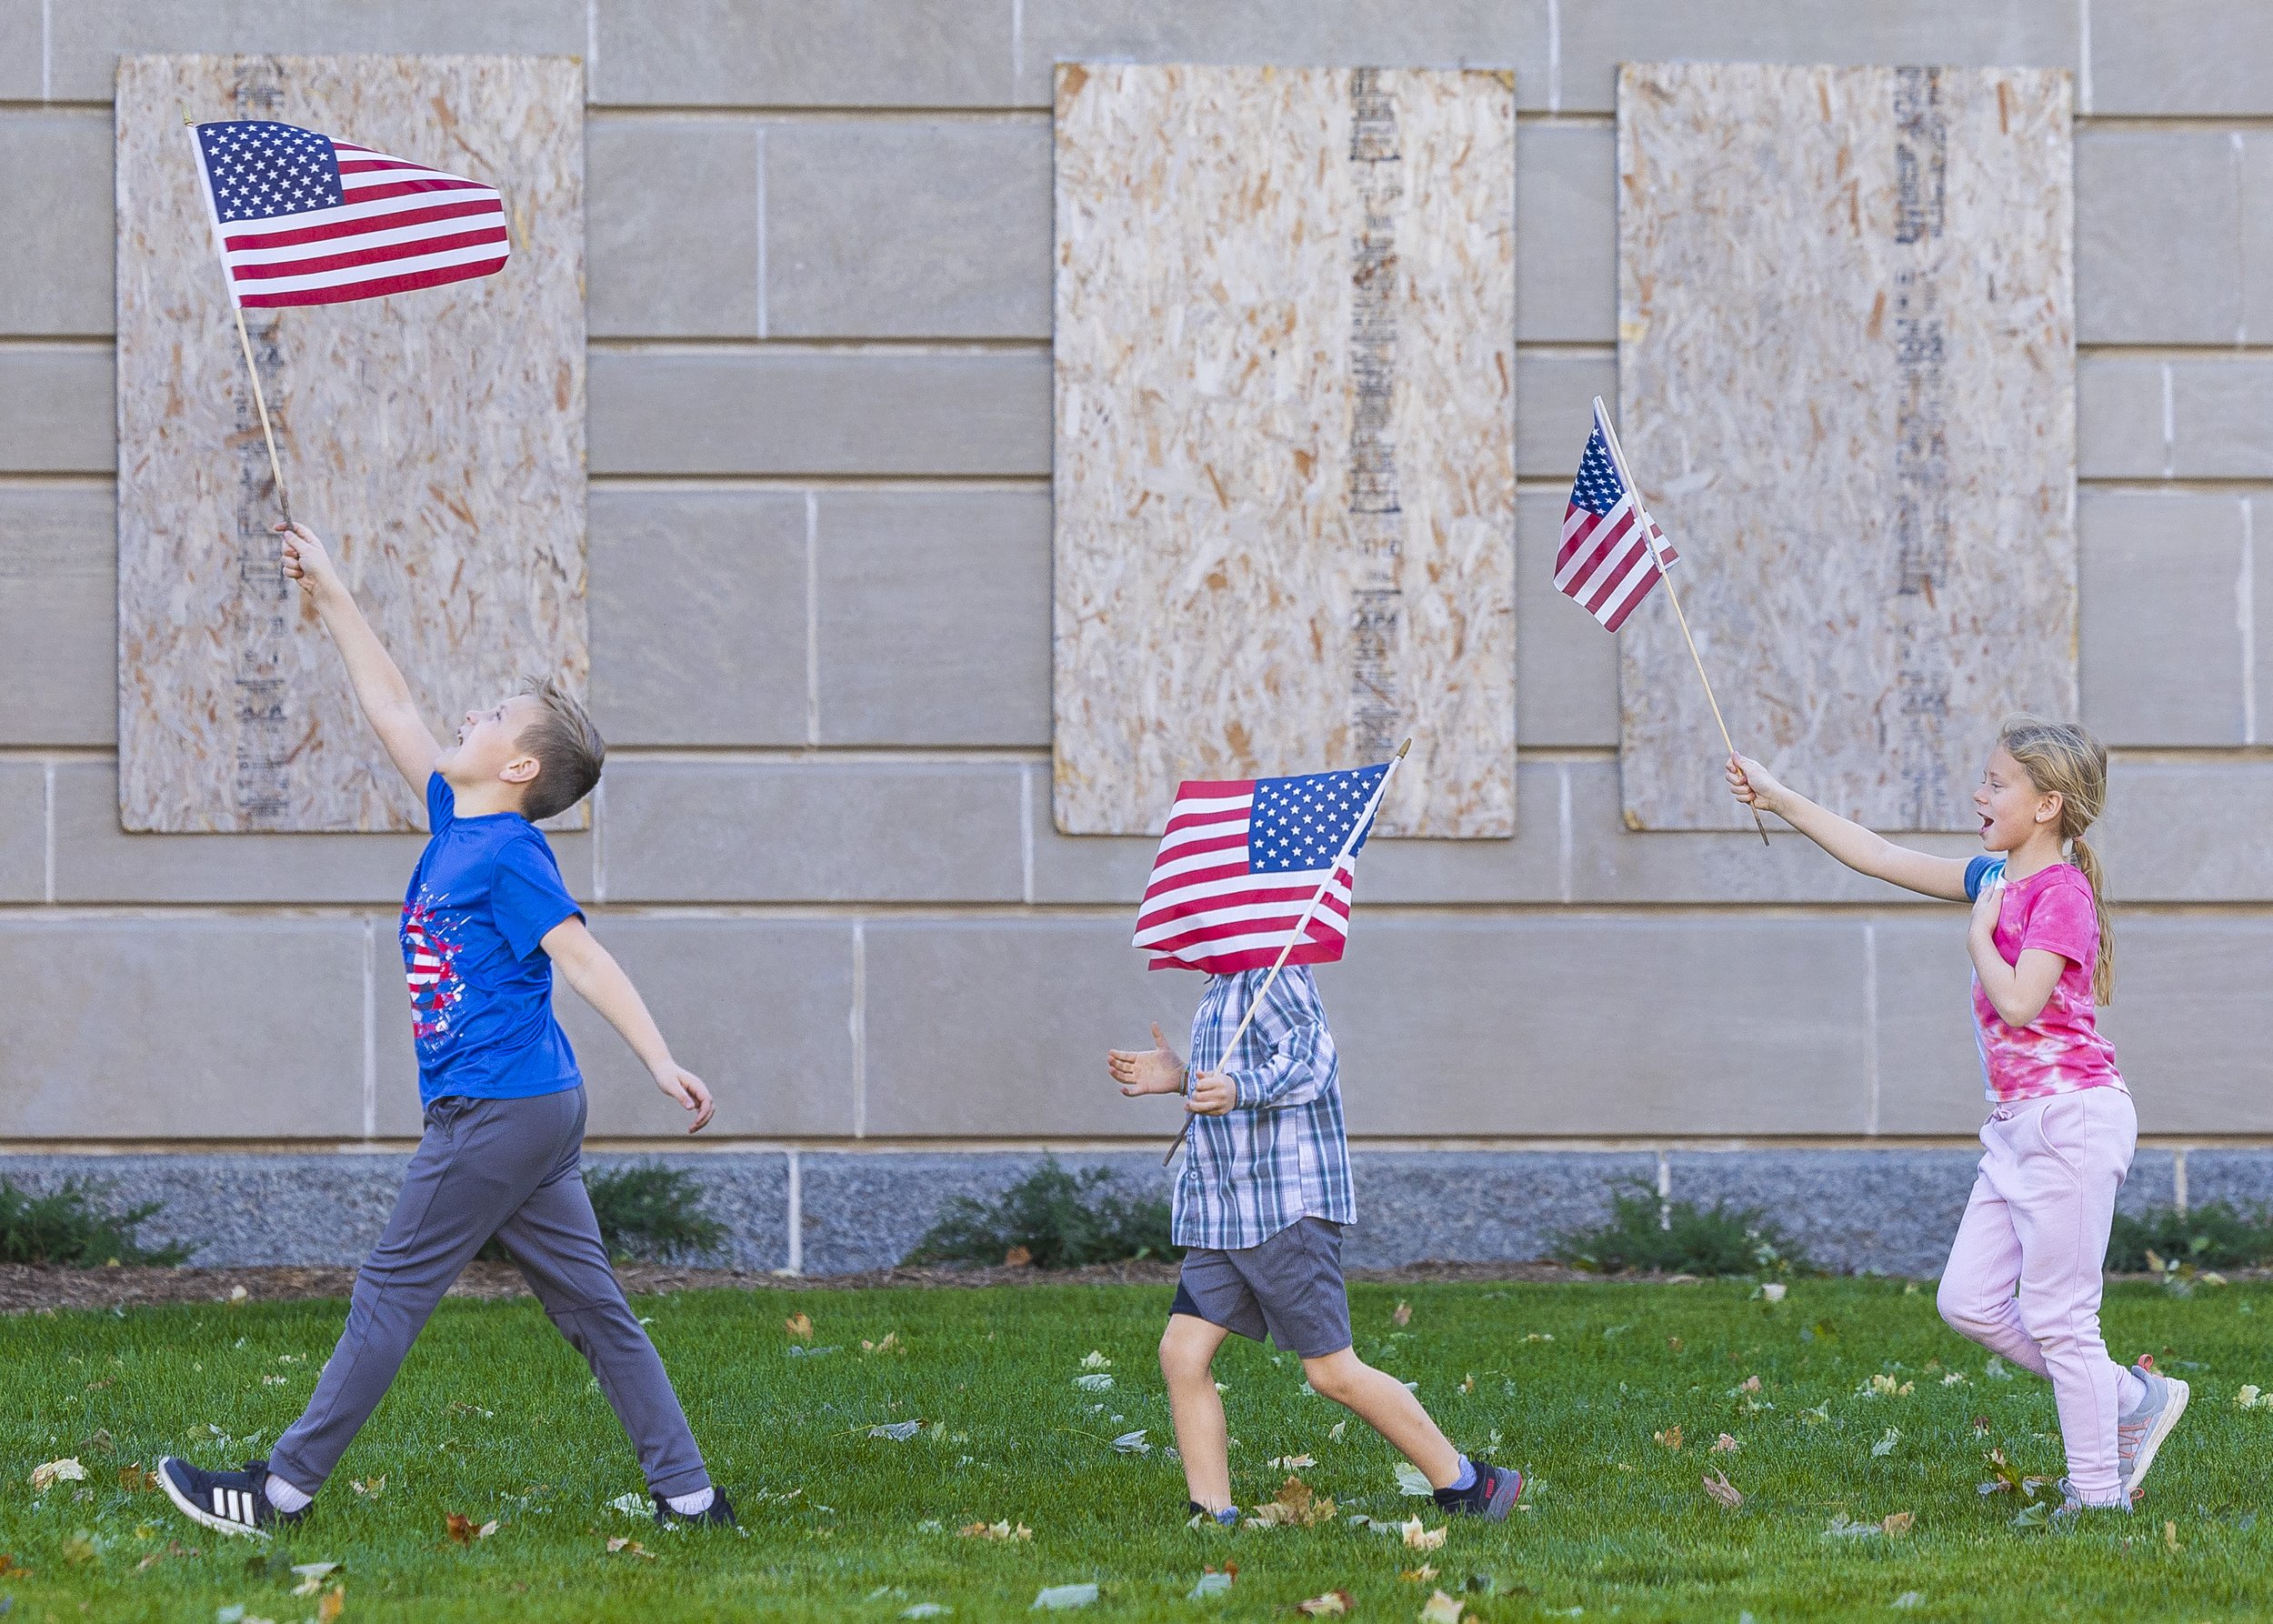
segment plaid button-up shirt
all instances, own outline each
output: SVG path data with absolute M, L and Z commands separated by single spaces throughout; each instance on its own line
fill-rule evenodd
M 1355 1217 L 1335 1046 L 1310 969 L 1291 966 L 1282 970 L 1232 1056 L 1224 1056 L 1224 1046 L 1268 977 L 1267 968 L 1210 976 L 1194 1019 L 1189 1059 L 1192 1077 L 1222 1069 L 1237 1085 L 1237 1105 L 1224 1116 L 1193 1115 L 1185 1164 L 1174 1192 L 1174 1240 L 1181 1246 L 1227 1249 L 1250 1248 L 1307 1216 L 1347 1225 Z

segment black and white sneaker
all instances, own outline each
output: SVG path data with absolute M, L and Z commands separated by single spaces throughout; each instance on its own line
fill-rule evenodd
M 1433 1495 L 1437 1506 L 1449 1515 L 1472 1515 L 1492 1522 L 1504 1521 L 1522 1497 L 1526 1480 L 1519 1470 L 1475 1460 L 1476 1482 L 1467 1489 L 1437 1489 Z
M 739 1526 L 732 1503 L 724 1489 L 713 1485 L 713 1500 L 704 1510 L 696 1513 L 683 1513 L 673 1509 L 664 1496 L 651 1495 L 656 1506 L 655 1519 L 663 1528 L 689 1528 L 713 1524 L 732 1527 Z
M 222 1534 L 267 1539 L 276 1528 L 298 1522 L 305 1514 L 306 1508 L 286 1515 L 274 1507 L 264 1491 L 268 1474 L 265 1460 L 249 1461 L 240 1472 L 208 1472 L 177 1458 L 168 1456 L 160 1459 L 156 1473 L 159 1484 L 177 1509 L 191 1520 Z

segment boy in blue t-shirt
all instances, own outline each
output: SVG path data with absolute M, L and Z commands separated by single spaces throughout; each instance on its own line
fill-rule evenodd
M 419 717 L 408 688 L 316 537 L 297 525 L 284 526 L 283 571 L 300 582 L 341 652 L 359 704 L 397 768 L 426 793 L 432 834 L 407 889 L 400 929 L 419 1066 L 425 1131 L 384 1234 L 355 1278 L 345 1328 L 304 1415 L 282 1435 L 269 1458 L 236 1472 L 210 1473 L 170 1456 L 160 1462 L 159 1483 L 184 1515 L 221 1532 L 265 1538 L 275 1526 L 297 1521 L 391 1383 L 412 1343 L 448 1287 L 492 1235 L 506 1244 L 553 1321 L 585 1357 L 636 1448 L 661 1524 L 733 1523 L 732 1505 L 714 1486 L 656 1353 L 614 1278 L 579 1169 L 586 1104 L 576 1059 L 552 1011 L 553 967 L 615 1027 L 699 1131 L 712 1117 L 713 1098 L 700 1079 L 678 1066 L 631 980 L 592 936 L 536 822 L 571 808 L 598 781 L 606 747 L 580 705 L 552 680 L 467 716 L 446 750 Z

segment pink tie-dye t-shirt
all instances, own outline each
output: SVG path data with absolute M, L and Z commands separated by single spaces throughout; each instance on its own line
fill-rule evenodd
M 2023 951 L 2033 948 L 2059 954 L 2066 961 L 2043 1011 L 2025 1028 L 2011 1027 L 2001 1018 L 1975 977 L 1972 997 L 1988 1099 L 1998 1104 L 2108 1086 L 2123 1087 L 2112 1045 L 2097 1031 L 2092 981 L 2098 946 L 2097 909 L 2088 879 L 2074 866 L 2061 862 L 2006 887 L 1993 942 L 2004 961 L 2017 966 Z

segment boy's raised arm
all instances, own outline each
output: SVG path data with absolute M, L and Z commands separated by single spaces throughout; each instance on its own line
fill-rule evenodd
M 415 789 L 424 792 L 442 747 L 417 709 L 405 679 L 355 601 L 323 544 L 304 525 L 277 526 L 284 536 L 282 566 L 286 576 L 297 580 L 318 612 L 341 655 L 361 708 L 396 767 Z

